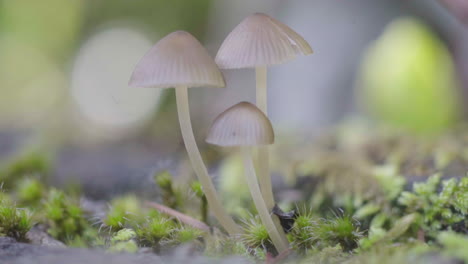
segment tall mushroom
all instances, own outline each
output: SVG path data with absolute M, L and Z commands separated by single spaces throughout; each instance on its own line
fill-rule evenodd
M 168 35 L 162 39 L 154 46 L 149 51 L 138 63 L 131 77 L 129 86 L 140 87 L 167 88 L 174 87 L 176 94 L 176 101 L 181 131 L 186 149 L 193 168 L 201 183 L 209 204 L 211 210 L 220 223 L 230 235 L 240 234 L 240 228 L 226 212 L 221 204 L 214 186 L 204 164 L 194 137 L 190 117 L 188 98 L 188 88 L 193 87 L 225 87 L 224 78 L 213 60 L 198 40 L 188 33 L 183 31 L 177 31 Z
M 269 210 L 261 193 L 253 164 L 252 153 L 252 146 L 260 146 L 269 145 L 274 142 L 274 132 L 271 123 L 264 113 L 255 106 L 247 102 L 241 102 L 228 109 L 219 115 L 214 121 L 206 139 L 207 143 L 225 147 L 240 147 L 242 153 L 248 186 L 259 215 L 262 221 L 265 226 L 272 241 L 277 250 L 281 252 L 289 248 L 287 239 L 283 236 L 281 231 L 276 227 L 270 215 Z
M 267 116 L 267 67 L 273 65 L 281 64 L 293 59 L 299 54 L 308 55 L 313 52 L 309 44 L 296 32 L 284 24 L 262 13 L 256 13 L 244 19 L 226 38 L 219 49 L 215 61 L 221 69 L 255 68 L 256 74 L 256 104 Z M 268 146 L 259 148 L 258 159 L 258 168 L 260 185 L 262 193 L 266 201 L 268 208 L 273 208 L 274 204 L 274 200 L 269 172 L 269 161 Z M 279 221 L 275 220 L 275 224 L 279 225 Z

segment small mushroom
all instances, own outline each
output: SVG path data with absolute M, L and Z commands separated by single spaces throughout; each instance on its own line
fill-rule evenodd
M 267 107 L 267 67 L 274 65 L 281 64 L 293 59 L 298 55 L 308 55 L 314 52 L 306 40 L 288 26 L 265 14 L 261 13 L 256 13 L 244 19 L 226 38 L 219 49 L 215 61 L 221 69 L 255 68 L 256 72 L 256 106 L 268 116 Z M 271 180 L 269 172 L 269 156 L 268 147 L 260 147 L 258 151 L 258 157 L 257 161 L 260 185 L 262 193 L 267 204 L 268 208 L 272 209 L 275 203 L 272 188 Z M 274 220 L 278 227 L 279 229 L 279 221 Z
M 260 68 L 284 63 L 293 59 L 299 54 L 308 55 L 314 52 L 306 40 L 288 26 L 273 18 L 263 13 L 256 13 L 244 19 L 244 20 L 232 30 L 223 42 L 216 56 L 215 61 L 221 69 Z
M 253 163 L 252 152 L 252 147 L 269 145 L 274 143 L 274 132 L 271 123 L 264 113 L 255 106 L 247 102 L 241 102 L 231 107 L 219 115 L 214 121 L 206 139 L 207 143 L 225 147 L 239 147 L 242 153 L 248 186 L 259 215 L 268 232 L 271 239 L 278 252 L 282 252 L 289 248 L 289 244 L 283 232 L 280 231 L 274 223 L 264 199 L 261 193 Z
M 136 66 L 129 83 L 130 86 L 139 87 L 167 88 L 175 87 L 176 93 L 176 101 L 180 125 L 183 138 L 186 149 L 193 168 L 202 186 L 208 201 L 209 206 L 215 216 L 228 233 L 232 235 L 240 233 L 240 228 L 225 211 L 218 197 L 217 193 L 201 157 L 199 150 L 194 137 L 190 117 L 188 98 L 188 88 L 195 87 L 225 87 L 224 78 L 213 60 L 198 40 L 188 33 L 183 31 L 177 31 L 168 35 L 159 41 L 140 61 Z

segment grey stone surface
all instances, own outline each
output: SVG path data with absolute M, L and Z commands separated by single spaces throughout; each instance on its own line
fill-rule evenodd
M 170 255 L 160 257 L 152 253 L 136 254 L 122 253 L 120 254 L 108 253 L 102 250 L 78 249 L 79 248 L 54 247 L 21 243 L 18 242 L 12 238 L 4 237 L 0 237 L 0 263 L 3 264 L 99 264 L 103 263 L 120 264 L 143 264 L 176 263 L 192 264 L 199 263 L 215 263 L 234 264 L 251 263 L 246 259 L 238 257 L 234 257 L 226 258 L 222 260 L 203 257 L 195 254 L 184 246 L 174 250 Z
M 40 245 L 51 247 L 64 248 L 66 247 L 66 245 L 50 236 L 45 230 L 45 226 L 37 225 L 33 227 L 26 233 L 26 238 L 28 239 L 31 244 Z
M 158 256 L 153 254 L 112 254 L 97 250 L 80 249 L 72 248 L 62 248 L 41 246 L 22 243 L 18 243 L 13 238 L 0 237 L 0 263 L 5 264 L 81 264 L 85 263 L 88 264 L 101 263 L 124 264 L 130 263 L 133 264 L 154 264 L 163 263 L 162 259 Z
M 71 183 L 76 183 L 81 185 L 83 191 L 86 196 L 95 200 L 103 199 L 107 200 L 118 195 L 130 192 L 137 192 L 143 196 L 152 196 L 157 195 L 157 188 L 153 181 L 153 176 L 155 172 L 166 170 L 173 171 L 177 164 L 174 159 L 167 158 L 170 154 L 164 155 L 158 150 L 132 143 L 101 144 L 101 145 L 81 147 L 79 146 L 64 146 L 57 154 L 54 170 L 53 183 L 60 186 L 66 186 Z

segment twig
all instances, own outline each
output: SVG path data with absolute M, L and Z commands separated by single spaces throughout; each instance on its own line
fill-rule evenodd
M 155 209 L 162 213 L 166 214 L 173 217 L 177 219 L 181 222 L 203 231 L 208 232 L 210 231 L 210 227 L 204 223 L 192 217 L 170 208 L 155 202 L 146 201 L 144 204 L 148 207 L 154 208 Z

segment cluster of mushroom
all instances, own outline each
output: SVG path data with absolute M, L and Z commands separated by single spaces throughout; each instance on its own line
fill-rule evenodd
M 256 13 L 243 20 L 227 37 L 220 48 L 214 61 L 202 45 L 189 33 L 182 31 L 173 32 L 159 41 L 138 63 L 131 77 L 129 85 L 137 87 L 176 88 L 176 101 L 181 131 L 191 164 L 205 192 L 211 212 L 230 235 L 238 235 L 242 232 L 238 225 L 227 213 L 223 207 L 200 154 L 193 133 L 190 117 L 188 97 L 188 87 L 225 87 L 225 81 L 219 69 L 256 68 L 256 82 L 257 106 L 247 102 L 238 103 L 219 115 L 214 121 L 206 141 L 211 144 L 222 146 L 240 147 L 243 155 L 247 181 L 254 203 L 276 249 L 280 252 L 289 248 L 289 243 L 277 217 L 270 214 L 271 209 L 275 205 L 269 172 L 268 155 L 268 146 L 274 142 L 274 134 L 272 126 L 267 116 L 267 67 L 285 62 L 294 58 L 299 54 L 307 55 L 312 53 L 310 46 L 301 36 L 282 23 L 264 14 Z M 257 179 L 252 156 L 252 147 L 259 147 L 257 165 L 259 175 Z

